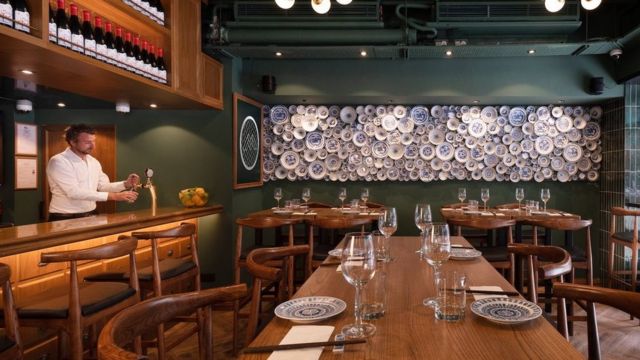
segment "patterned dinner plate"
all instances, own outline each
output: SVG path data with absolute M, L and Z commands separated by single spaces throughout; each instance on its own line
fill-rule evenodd
M 475 249 L 455 248 L 452 247 L 451 250 L 450 255 L 450 259 L 453 260 L 472 260 L 477 258 L 481 256 L 482 252 Z
M 331 256 L 340 258 L 342 255 L 342 249 L 333 249 L 329 251 L 328 254 L 329 255 Z
M 293 299 L 285 302 L 277 306 L 274 312 L 276 316 L 293 322 L 306 324 L 318 322 L 340 314 L 346 309 L 346 304 L 343 300 L 333 297 L 315 296 L 313 297 L 305 297 Z
M 531 302 L 522 299 L 514 298 L 505 298 L 495 297 L 493 298 L 488 298 L 475 301 L 470 306 L 473 313 L 490 321 L 502 324 L 517 324 L 529 321 L 538 318 L 542 313 L 541 307 Z

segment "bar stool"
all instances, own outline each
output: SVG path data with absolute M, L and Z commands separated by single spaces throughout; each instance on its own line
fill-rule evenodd
M 608 281 L 610 288 L 615 281 L 626 287 L 630 287 L 630 291 L 637 291 L 638 259 L 639 242 L 638 231 L 638 223 L 640 216 L 640 210 L 635 210 L 625 209 L 621 207 L 611 207 L 611 225 L 609 235 L 609 246 L 608 267 L 609 281 Z M 620 270 L 615 270 L 614 261 L 616 250 L 616 245 L 622 245 L 624 255 L 624 248 L 631 248 L 631 255 L 630 272 L 631 276 L 630 281 L 618 278 L 614 275 L 618 274 L 627 275 L 630 271 Z M 633 217 L 633 231 L 626 231 L 624 224 L 627 217 Z M 618 221 L 617 217 L 621 217 L 623 221 Z
M 2 285 L 3 311 L 4 329 L 4 334 L 0 338 L 0 359 L 23 359 L 23 354 L 22 344 L 19 329 L 18 319 L 10 281 L 11 275 L 11 270 L 9 266 L 0 262 L 0 282 Z
M 92 352 L 95 352 L 95 326 L 111 317 L 120 311 L 139 302 L 139 288 L 135 257 L 135 252 L 138 242 L 137 238 L 121 236 L 118 241 L 95 247 L 72 251 L 41 253 L 41 263 L 70 262 L 70 279 L 68 292 L 58 296 L 53 296 L 49 291 L 40 298 L 32 299 L 18 299 L 18 315 L 22 326 L 52 328 L 58 330 L 59 334 L 64 334 L 68 335 L 70 354 L 72 360 L 81 360 L 83 356 L 82 329 L 89 327 L 92 346 Z M 86 260 L 100 260 L 117 258 L 128 255 L 131 275 L 128 283 L 116 282 L 97 282 L 80 284 L 78 273 L 78 262 Z M 136 348 L 140 350 L 140 343 L 136 340 Z
M 447 219 L 447 223 L 457 228 L 456 235 L 462 237 L 462 228 L 467 228 L 487 231 L 491 230 L 506 229 L 507 241 L 506 246 L 490 246 L 477 248 L 483 253 L 483 257 L 497 269 L 501 271 L 503 276 L 507 277 L 511 284 L 514 284 L 515 277 L 514 270 L 515 263 L 513 254 L 508 253 L 507 248 L 508 244 L 513 244 L 512 227 L 515 226 L 515 220 L 496 218 L 498 217 L 481 216 L 483 217 L 469 217 L 451 218 Z
M 112 318 L 105 326 L 100 334 L 98 342 L 98 353 L 101 360 L 141 359 L 138 354 L 125 350 L 122 346 L 130 343 L 132 338 L 140 335 L 146 331 L 154 328 L 163 323 L 168 322 L 186 313 L 192 313 L 196 311 L 201 311 L 205 314 L 204 319 L 204 325 L 199 338 L 199 347 L 200 359 L 213 360 L 213 339 L 211 306 L 216 303 L 230 302 L 246 296 L 247 290 L 245 283 L 226 287 L 209 289 L 205 290 L 157 297 L 142 302 L 125 309 Z
M 252 250 L 247 257 L 247 267 L 249 272 L 253 277 L 253 282 L 251 294 L 251 301 L 248 325 L 247 324 L 246 342 L 247 346 L 254 339 L 257 332 L 261 306 L 263 300 L 262 291 L 272 283 L 278 284 L 276 287 L 278 290 L 274 299 L 275 306 L 291 297 L 286 295 L 289 291 L 285 291 L 288 277 L 287 272 L 291 268 L 287 265 L 298 255 L 308 254 L 310 250 L 309 244 L 283 247 L 263 248 Z M 272 264 L 280 264 L 280 266 L 275 266 Z

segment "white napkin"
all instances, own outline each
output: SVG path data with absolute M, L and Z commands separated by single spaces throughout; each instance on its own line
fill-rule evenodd
M 562 216 L 562 214 L 556 213 L 550 213 L 547 215 L 552 216 Z
M 503 213 L 495 213 L 496 216 L 507 216 Z
M 504 291 L 501 287 L 497 286 L 469 286 L 470 290 L 474 290 L 493 291 Z M 501 295 L 481 294 L 473 294 L 475 300 L 479 300 L 487 298 L 501 297 L 505 298 L 509 296 L 505 295 Z
M 293 326 L 279 344 L 289 344 L 311 342 L 329 341 L 334 330 L 334 326 L 301 325 L 299 326 Z M 323 351 L 323 347 L 317 347 L 315 348 L 311 348 L 274 351 L 269 357 L 268 360 L 288 360 L 319 359 Z
M 494 214 L 490 212 L 481 212 L 481 215 L 484 216 L 493 216 Z
M 295 212 L 291 215 L 317 215 L 317 213 L 315 212 Z

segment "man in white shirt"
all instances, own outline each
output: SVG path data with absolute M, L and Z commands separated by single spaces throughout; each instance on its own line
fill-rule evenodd
M 65 131 L 65 139 L 69 145 L 66 150 L 54 156 L 49 160 L 46 171 L 51 193 L 51 201 L 49 207 L 49 221 L 83 217 L 96 214 L 96 201 L 105 201 L 110 200 L 134 202 L 137 198 L 137 192 L 131 191 L 139 182 L 139 176 L 131 173 L 125 181 L 111 183 L 107 175 L 103 172 L 99 161 L 90 155 L 95 147 L 95 129 L 83 124 L 69 126 Z

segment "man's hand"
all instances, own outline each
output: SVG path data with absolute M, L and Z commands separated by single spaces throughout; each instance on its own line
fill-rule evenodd
M 134 191 L 121 191 L 123 192 L 118 192 L 116 193 L 112 192 L 108 193 L 108 200 L 121 201 L 126 201 L 132 203 L 137 200 L 138 194 L 138 193 Z
M 128 176 L 124 183 L 126 189 L 135 189 L 136 185 L 140 183 L 140 178 L 137 174 L 133 173 Z

